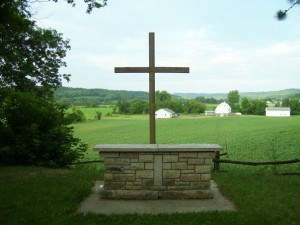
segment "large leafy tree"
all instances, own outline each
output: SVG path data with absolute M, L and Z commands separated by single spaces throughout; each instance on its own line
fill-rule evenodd
M 229 92 L 227 96 L 228 102 L 228 103 L 231 107 L 233 111 L 238 111 L 239 109 L 239 102 L 240 98 L 239 91 L 237 90 L 233 90 Z
M 62 79 L 69 80 L 69 75 L 60 73 L 59 68 L 67 64 L 62 60 L 66 55 L 66 51 L 70 48 L 68 40 L 64 40 L 61 34 L 54 30 L 46 29 L 42 29 L 36 26 L 35 22 L 30 19 L 30 13 L 27 12 L 28 6 L 26 2 L 18 1 L 6 1 L 0 5 L 0 76 L 0 87 L 13 87 L 15 90 L 47 94 L 51 94 L 51 89 L 60 86 Z
M 62 35 L 55 30 L 39 28 L 31 17 L 29 1 L 31 4 L 35 1 L 23 0 L 5 0 L 0 2 L 0 162 L 4 163 L 23 164 L 30 164 L 54 166 L 65 166 L 81 157 L 86 149 L 86 145 L 82 143 L 79 139 L 73 137 L 73 131 L 64 117 L 64 110 L 55 103 L 53 95 L 53 91 L 60 86 L 63 79 L 69 81 L 70 75 L 60 73 L 60 68 L 67 65 L 63 60 L 70 48 L 69 40 L 63 39 Z M 83 0 L 88 4 L 87 8 L 87 12 L 91 12 L 92 8 L 98 8 L 104 6 L 100 2 L 104 3 L 107 1 L 89 0 Z M 67 0 L 68 3 L 75 4 L 74 0 Z

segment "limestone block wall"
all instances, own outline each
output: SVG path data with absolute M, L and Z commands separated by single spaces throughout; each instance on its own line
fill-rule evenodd
M 109 199 L 191 199 L 212 198 L 212 193 L 210 189 L 211 170 L 212 160 L 215 156 L 215 152 L 223 149 L 217 145 L 105 145 L 99 146 L 99 145 L 94 148 L 99 151 L 104 161 L 105 168 L 104 175 L 104 186 L 101 191 L 101 197 Z

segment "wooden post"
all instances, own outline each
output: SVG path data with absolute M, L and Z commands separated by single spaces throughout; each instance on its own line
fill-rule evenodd
M 150 144 L 155 144 L 156 142 L 156 136 L 155 111 L 155 38 L 153 31 L 152 33 L 149 33 L 149 108 L 150 130 Z

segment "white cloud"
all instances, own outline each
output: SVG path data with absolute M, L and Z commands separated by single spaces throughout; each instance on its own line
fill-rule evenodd
M 47 27 L 52 27 L 64 33 L 64 37 L 70 37 L 72 49 L 68 54 L 68 73 L 72 73 L 72 81 L 71 86 L 94 87 L 113 89 L 148 90 L 148 81 L 146 75 L 129 74 L 116 76 L 113 71 L 115 66 L 148 66 L 148 31 L 156 31 L 156 66 L 190 66 L 190 74 L 186 75 L 178 74 L 157 74 L 157 88 L 166 90 L 170 92 L 226 92 L 233 89 L 244 91 L 264 90 L 270 87 L 274 90 L 298 86 L 300 79 L 298 66 L 300 61 L 300 43 L 295 37 L 299 32 L 298 25 L 290 18 L 284 25 L 272 19 L 264 21 L 263 25 L 254 18 L 249 19 L 243 15 L 232 14 L 232 21 L 228 16 L 221 14 L 229 12 L 222 8 L 226 4 L 209 1 L 201 6 L 214 10 L 201 13 L 190 6 L 185 5 L 187 11 L 177 11 L 172 18 L 166 18 L 167 13 L 163 7 L 156 11 L 154 20 L 152 14 L 137 12 L 135 7 L 144 9 L 150 7 L 153 13 L 156 8 L 152 4 L 139 1 L 129 4 L 120 0 L 99 11 L 87 16 L 84 12 L 85 5 L 80 5 L 74 9 L 65 3 L 54 3 L 54 9 L 61 13 L 58 17 L 47 16 L 40 22 Z M 262 8 L 261 4 L 250 3 L 249 7 L 245 7 L 244 3 L 229 1 L 237 7 L 250 11 Z M 249 27 L 231 26 L 236 19 L 240 20 L 238 24 L 253 24 Z M 267 18 L 270 14 L 263 12 L 260 19 Z M 175 3 L 171 1 L 167 1 L 165 7 Z M 216 12 L 221 13 L 220 17 L 216 18 Z M 195 1 L 196 6 L 201 4 Z M 269 36 L 274 33 L 278 36 Z M 131 5 L 130 10 L 126 7 Z M 260 8 L 255 8 L 258 4 Z M 267 7 L 268 10 L 274 10 Z

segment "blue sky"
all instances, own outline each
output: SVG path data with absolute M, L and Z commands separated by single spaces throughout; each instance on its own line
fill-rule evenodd
M 289 8 L 289 3 L 285 0 L 250 0 L 246 1 L 230 0 L 225 1 L 217 0 L 202 1 L 198 0 L 108 0 L 108 5 L 100 10 L 95 10 L 90 14 L 85 14 L 86 6 L 82 3 L 78 2 L 76 7 L 72 7 L 62 0 L 57 3 L 35 3 L 32 8 L 36 11 L 35 19 L 41 27 L 57 29 L 64 37 L 70 39 L 71 49 L 65 59 L 68 66 L 62 70 L 72 75 L 70 83 L 64 82 L 63 86 L 90 88 L 101 88 L 115 90 L 129 90 L 148 91 L 148 74 L 114 74 L 114 66 L 148 66 L 148 32 L 155 32 L 156 52 L 156 66 L 190 66 L 190 74 L 156 74 L 156 90 L 165 90 L 171 93 L 182 92 L 212 93 L 219 92 L 226 93 L 233 89 L 243 92 L 280 90 L 290 88 L 300 88 L 300 7 L 298 6 L 291 10 L 286 20 L 282 22 L 277 21 L 274 17 L 277 10 Z

